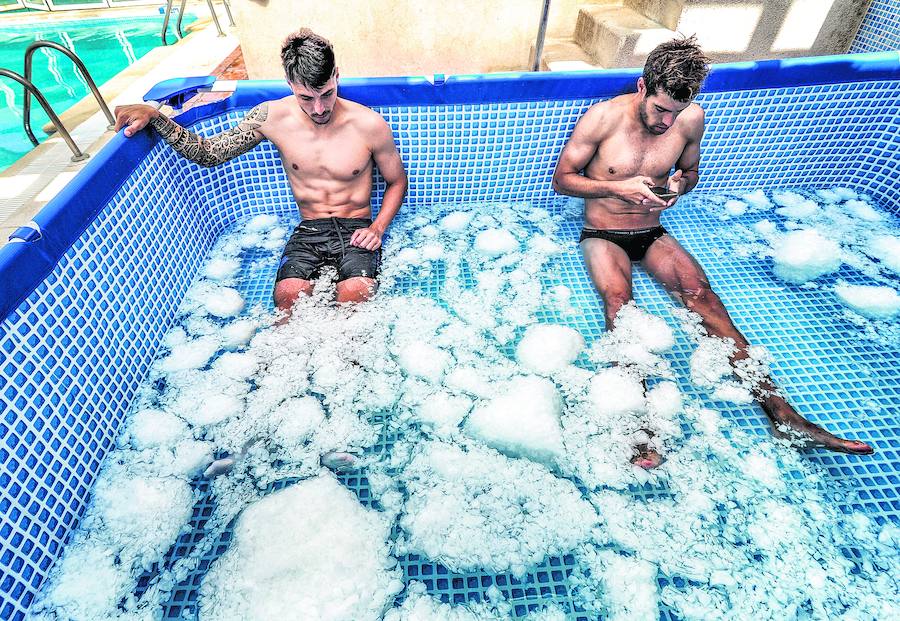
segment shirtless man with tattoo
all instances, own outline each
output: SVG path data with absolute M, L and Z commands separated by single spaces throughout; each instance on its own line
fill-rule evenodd
M 311 293 L 314 281 L 323 266 L 332 265 L 338 270 L 337 297 L 338 302 L 362 302 L 374 295 L 383 234 L 399 209 L 407 189 L 406 174 L 388 125 L 379 114 L 361 105 L 336 96 L 339 76 L 331 43 L 305 28 L 285 39 L 281 52 L 285 74 L 293 95 L 262 103 L 251 109 L 236 127 L 208 138 L 194 134 L 145 104 L 116 107 L 116 131 L 124 126 L 127 137 L 149 125 L 182 156 L 205 167 L 215 166 L 245 153 L 264 140 L 270 140 L 278 150 L 302 218 L 285 247 L 276 278 L 274 297 L 277 308 L 288 315 L 298 295 Z M 375 164 L 387 184 L 376 220 L 371 219 L 370 198 Z
M 697 261 L 660 225 L 660 212 L 673 206 L 679 197 L 695 187 L 699 179 L 700 143 L 704 129 L 704 110 L 692 102 L 708 72 L 708 62 L 693 37 L 661 44 L 650 53 L 634 94 L 626 94 L 594 105 L 581 117 L 561 154 L 553 179 L 554 190 L 562 194 L 585 198 L 585 224 L 579 241 L 588 272 L 603 300 L 607 329 L 612 328 L 619 309 L 632 299 L 632 263 L 637 262 L 690 310 L 699 314 L 709 335 L 733 340 L 736 347 L 732 365 L 749 357 L 747 341 L 734 325 Z M 786 436 L 809 445 L 847 453 L 868 454 L 874 451 L 867 443 L 841 439 L 805 419 L 780 395 L 771 378 L 763 379 L 754 394 L 779 436 Z M 637 445 L 633 462 L 646 469 L 660 464 L 661 456 L 646 444 Z M 654 186 L 665 186 L 677 196 L 664 201 L 650 189 Z

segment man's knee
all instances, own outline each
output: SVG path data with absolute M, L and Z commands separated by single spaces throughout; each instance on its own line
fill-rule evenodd
M 631 290 L 627 288 L 605 288 L 600 291 L 600 293 L 606 306 L 616 311 L 623 306 L 632 300 L 633 296 Z
M 352 277 L 342 281 L 337 284 L 337 302 L 363 302 L 372 298 L 377 290 L 377 283 L 374 279 L 362 277 Z
M 276 307 L 282 310 L 289 310 L 300 295 L 309 295 L 312 291 L 312 283 L 307 280 L 296 278 L 288 278 L 277 282 L 274 289 L 273 296 Z
M 681 286 L 677 292 L 688 309 L 700 311 L 708 309 L 716 309 L 721 305 L 721 301 L 706 281 L 698 281 L 687 286 Z

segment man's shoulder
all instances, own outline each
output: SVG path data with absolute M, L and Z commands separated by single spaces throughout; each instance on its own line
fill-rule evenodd
M 285 97 L 277 99 L 265 101 L 259 104 L 259 106 L 265 106 L 267 110 L 267 115 L 270 120 L 277 119 L 285 116 L 291 113 L 292 109 L 291 103 L 296 108 L 296 102 L 293 96 L 290 95 Z
M 679 117 L 683 122 L 686 132 L 691 135 L 702 135 L 704 129 L 705 119 L 705 111 L 698 103 L 691 103 L 683 112 Z
M 390 132 L 387 121 L 379 113 L 364 105 L 348 100 L 342 98 L 341 101 L 344 107 L 345 119 L 358 131 L 374 140 L 378 140 L 380 136 L 385 135 Z
M 622 101 L 621 97 L 616 97 L 611 99 L 600 101 L 592 105 L 583 115 L 579 123 L 583 130 L 596 137 L 602 136 L 607 130 L 615 125 L 615 119 L 621 115 Z
M 386 124 L 384 118 L 376 111 L 364 105 L 341 97 L 340 100 L 344 106 L 348 117 L 355 121 L 363 124 L 367 126 L 381 126 Z

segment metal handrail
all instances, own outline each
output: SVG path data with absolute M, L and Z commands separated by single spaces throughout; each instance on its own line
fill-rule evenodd
M 534 61 L 532 67 L 532 71 L 539 71 L 544 44 L 548 20 L 551 0 L 544 0 L 539 28 L 535 44 L 535 48 Z
M 163 45 L 168 45 L 166 37 L 171 14 L 174 4 L 174 0 L 167 0 L 166 10 L 164 14 L 163 26 L 162 27 L 161 38 Z M 178 40 L 183 39 L 182 22 L 186 0 L 181 0 L 178 16 L 176 23 L 175 35 Z
M 166 38 L 169 23 L 174 4 L 174 0 L 167 0 L 162 29 L 161 34 L 161 38 L 163 45 L 168 45 Z M 182 24 L 186 0 L 181 0 L 180 6 L 176 23 L 176 28 L 175 35 L 178 40 L 183 39 Z M 207 2 L 211 17 L 217 29 L 219 36 L 225 36 L 217 15 L 213 5 L 213 0 L 207 0 Z M 235 25 L 231 11 L 229 0 L 222 0 L 231 27 Z
M 53 41 L 37 40 L 26 48 L 24 60 L 24 79 L 33 84 L 32 77 L 32 65 L 34 53 L 41 48 L 50 48 L 60 52 L 70 58 L 85 78 L 90 89 L 109 122 L 107 129 L 111 131 L 114 127 L 115 120 L 103 97 L 83 62 L 72 50 Z M 30 119 L 31 106 L 30 91 L 26 88 L 23 103 L 23 123 L 26 132 L 35 146 L 38 144 L 31 128 Z
M 48 116 L 58 132 L 63 138 L 73 154 L 71 161 L 76 162 L 81 161 L 89 157 L 90 155 L 82 153 L 46 99 L 33 83 L 20 74 L 4 68 L 0 68 L 0 75 L 12 79 L 20 84 L 24 87 L 26 93 L 33 94 Z M 29 126 L 26 130 L 34 146 L 38 146 L 38 142 L 31 131 Z

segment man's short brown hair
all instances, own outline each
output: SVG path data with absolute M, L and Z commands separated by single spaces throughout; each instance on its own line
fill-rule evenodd
M 643 79 L 649 96 L 662 92 L 679 101 L 690 101 L 699 93 L 700 88 L 708 73 L 710 60 L 701 50 L 695 36 L 676 39 L 658 45 L 648 56 L 643 71 Z
M 282 46 L 281 55 L 286 77 L 291 83 L 304 85 L 315 90 L 321 89 L 333 75 L 335 70 L 335 58 L 332 44 L 326 39 L 307 28 L 303 28 L 286 38 Z

